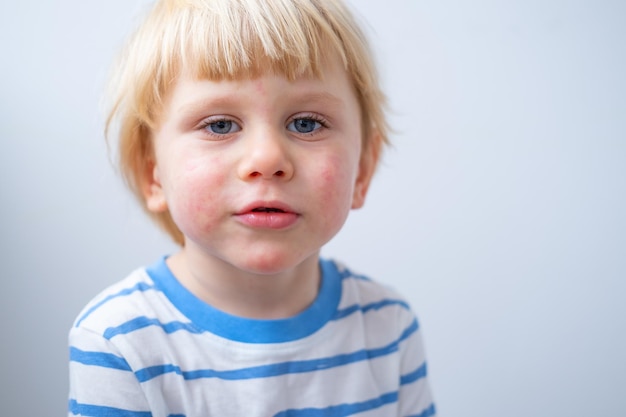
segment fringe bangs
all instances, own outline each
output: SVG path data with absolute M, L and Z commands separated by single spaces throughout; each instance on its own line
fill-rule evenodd
M 346 59 L 340 40 L 318 9 L 311 6 L 309 2 L 277 1 L 268 2 L 255 0 L 229 1 L 219 0 L 205 1 L 195 7 L 188 7 L 173 28 L 177 33 L 165 34 L 175 38 L 178 45 L 170 61 L 179 63 L 180 67 L 192 71 L 192 76 L 214 80 L 251 78 L 268 71 L 293 79 L 302 76 L 320 76 L 324 57 L 331 51 L 338 53 L 345 65 Z

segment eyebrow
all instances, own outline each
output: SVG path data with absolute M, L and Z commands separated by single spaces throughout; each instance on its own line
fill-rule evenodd
M 342 106 L 345 102 L 341 98 L 329 92 L 306 92 L 302 93 L 298 92 L 292 95 L 288 95 L 284 98 L 291 102 L 299 104 L 304 104 L 308 103 L 327 106 L 333 108 Z M 237 103 L 238 99 L 230 95 L 225 95 L 206 99 L 202 99 L 181 105 L 176 111 L 178 114 L 185 114 L 194 113 L 208 107 L 227 107 Z
M 312 93 L 297 94 L 293 97 L 293 101 L 298 102 L 310 102 L 322 104 L 341 105 L 345 102 L 341 98 L 328 92 L 310 92 Z
M 175 111 L 180 114 L 185 114 L 194 113 L 208 107 L 221 107 L 233 104 L 233 99 L 229 96 L 221 96 L 223 97 L 206 98 L 197 100 L 189 103 L 185 103 L 180 106 Z

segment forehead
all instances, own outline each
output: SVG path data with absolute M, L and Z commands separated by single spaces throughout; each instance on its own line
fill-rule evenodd
M 202 77 L 189 71 L 184 71 L 170 86 L 163 108 L 164 112 L 177 112 L 187 107 L 202 106 L 203 102 L 210 101 L 214 104 L 225 103 L 233 103 L 238 99 L 244 98 L 250 100 L 264 96 L 270 96 L 277 100 L 287 100 L 305 102 L 318 105 L 323 104 L 342 106 L 357 104 L 357 96 L 353 83 L 339 58 L 331 56 L 323 61 L 318 74 L 306 73 L 291 79 L 285 74 L 270 69 L 265 71 L 252 74 L 242 74 L 238 77 L 222 77 L 213 79 L 206 77 Z

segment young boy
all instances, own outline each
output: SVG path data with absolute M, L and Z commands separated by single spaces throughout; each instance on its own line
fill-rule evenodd
M 70 333 L 70 386 L 69 415 L 94 416 L 216 417 L 320 416 L 433 416 L 435 412 L 426 376 L 426 364 L 418 323 L 404 300 L 388 288 L 355 274 L 337 262 L 319 258 L 320 248 L 340 230 L 350 210 L 362 207 L 387 134 L 383 105 L 372 57 L 354 18 L 340 0 L 160 0 L 128 45 L 112 85 L 116 88 L 109 126 L 118 120 L 120 164 L 128 184 L 154 219 L 182 246 L 179 251 L 133 273 L 95 298 L 79 315 Z

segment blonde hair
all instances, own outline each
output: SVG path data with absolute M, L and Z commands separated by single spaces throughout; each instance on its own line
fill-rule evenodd
M 113 124 L 117 123 L 119 139 L 118 146 L 119 167 L 127 184 L 157 223 L 179 244 L 183 245 L 183 237 L 168 212 L 150 213 L 145 206 L 144 192 L 154 159 L 151 133 L 156 129 L 166 96 L 183 70 L 199 79 L 224 80 L 251 78 L 268 71 L 283 75 L 289 79 L 305 76 L 321 77 L 325 57 L 336 53 L 343 64 L 353 85 L 361 110 L 364 149 L 369 148 L 378 156 L 383 145 L 388 143 L 388 128 L 384 113 L 385 97 L 380 89 L 374 60 L 364 34 L 351 13 L 341 0 L 159 0 L 124 49 L 110 83 L 111 108 L 106 123 L 107 136 Z

